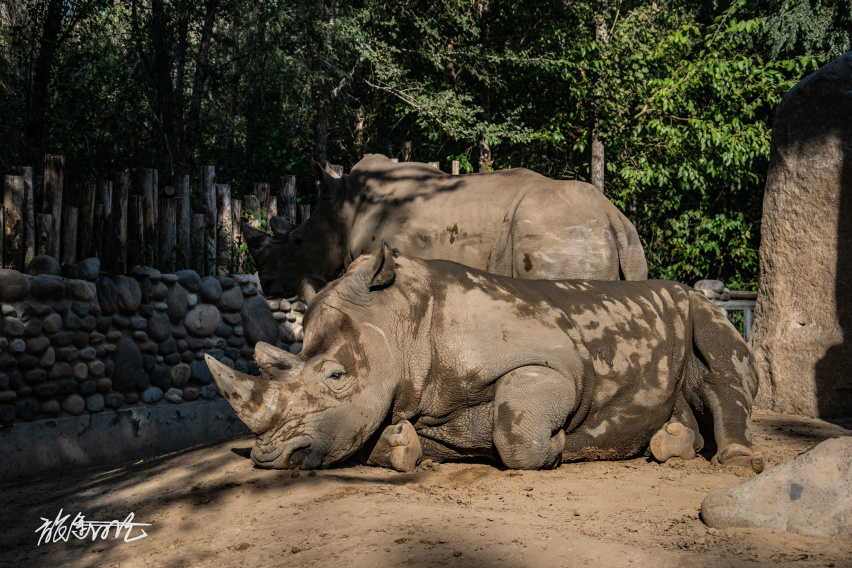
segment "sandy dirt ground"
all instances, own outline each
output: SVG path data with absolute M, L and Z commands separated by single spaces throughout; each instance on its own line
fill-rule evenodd
M 112 470 L 93 470 L 0 487 L 0 566 L 148 567 L 317 566 L 340 568 L 415 566 L 551 567 L 570 566 L 700 566 L 705 567 L 774 566 L 852 567 L 852 543 L 833 542 L 763 529 L 709 529 L 698 519 L 701 501 L 710 490 L 739 483 L 754 475 L 746 470 L 713 466 L 705 457 L 659 464 L 640 458 L 627 461 L 565 464 L 552 471 L 516 472 L 480 462 L 425 464 L 410 474 L 351 464 L 331 470 L 299 473 L 255 469 L 247 454 L 254 440 L 244 437 Z M 754 441 L 766 451 L 770 466 L 790 458 L 827 438 L 852 435 L 852 420 L 833 422 L 755 411 Z M 37 545 L 40 517 L 54 519 L 61 508 L 73 516 L 80 512 L 89 520 L 125 519 L 132 511 L 136 522 L 149 523 L 148 537 L 128 543 L 120 539 L 74 540 Z

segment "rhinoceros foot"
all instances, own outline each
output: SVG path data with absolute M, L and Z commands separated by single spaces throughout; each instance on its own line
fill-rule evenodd
M 679 457 L 685 459 L 691 459 L 695 457 L 694 445 L 696 434 L 693 430 L 678 422 L 669 422 L 652 437 L 650 444 L 650 450 L 654 458 L 660 462 L 664 462 L 673 457 Z
M 741 444 L 731 443 L 721 450 L 712 458 L 711 463 L 715 465 L 730 465 L 744 467 L 749 467 L 757 473 L 763 472 L 766 464 L 763 453 L 759 450 L 747 447 Z
M 398 471 L 407 472 L 413 471 L 422 458 L 422 448 L 416 432 L 410 422 L 404 420 L 395 425 L 388 426 L 383 432 L 368 460 L 369 464 L 392 468 Z

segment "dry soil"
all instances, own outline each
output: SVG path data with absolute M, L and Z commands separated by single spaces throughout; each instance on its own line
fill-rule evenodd
M 739 483 L 754 475 L 748 471 L 711 465 L 706 457 L 658 464 L 642 458 L 627 461 L 565 464 L 552 471 L 516 472 L 480 462 L 425 464 L 410 474 L 351 464 L 331 470 L 299 473 L 255 469 L 247 456 L 254 440 L 243 436 L 214 445 L 121 467 L 66 474 L 0 487 L 0 566 L 146 567 L 215 566 L 326 566 L 335 568 L 416 566 L 551 567 L 574 566 L 705 566 L 709 567 L 772 566 L 852 566 L 852 543 L 833 542 L 765 529 L 708 529 L 699 518 L 700 502 L 709 491 Z M 766 451 L 770 466 L 790 458 L 827 438 L 852 435 L 852 420 L 835 423 L 756 410 L 754 420 L 754 441 Z M 99 521 L 123 519 L 132 511 L 136 522 L 149 523 L 147 537 L 129 543 L 117 538 L 60 541 L 37 546 L 41 517 L 54 519 L 59 510 Z

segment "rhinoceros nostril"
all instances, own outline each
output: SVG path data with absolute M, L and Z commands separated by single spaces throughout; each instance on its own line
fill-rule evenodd
M 300 467 L 304 461 L 310 453 L 312 448 L 311 444 L 309 443 L 298 447 L 293 451 L 288 459 L 288 464 L 294 467 Z

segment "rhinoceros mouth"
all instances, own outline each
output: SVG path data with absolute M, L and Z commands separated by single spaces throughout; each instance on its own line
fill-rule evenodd
M 321 460 L 313 459 L 314 445 L 312 438 L 308 436 L 300 436 L 278 445 L 267 451 L 257 444 L 252 450 L 251 457 L 257 467 L 271 469 L 291 469 L 302 467 L 309 469 L 318 465 Z

